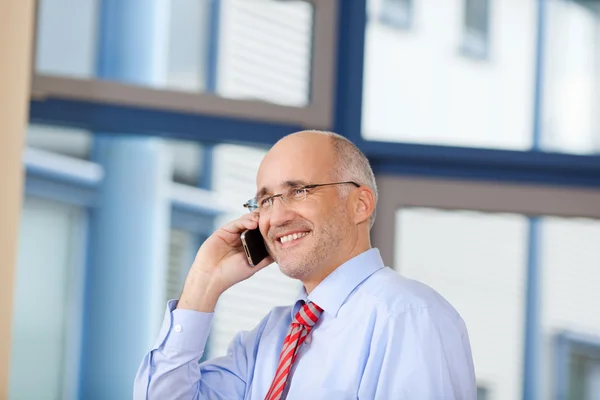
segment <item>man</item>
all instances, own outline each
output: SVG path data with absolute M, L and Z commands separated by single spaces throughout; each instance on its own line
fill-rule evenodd
M 374 219 L 377 196 L 375 180 L 367 159 L 351 142 L 335 133 L 304 131 L 284 137 L 265 156 L 257 175 L 257 198 L 249 205 L 258 209 L 219 229 L 201 246 L 190 270 L 179 302 L 170 302 L 158 341 L 142 362 L 135 382 L 134 399 L 217 399 L 280 400 L 409 399 L 413 400 L 444 399 L 476 400 L 476 387 L 471 352 L 465 323 L 451 305 L 429 287 L 401 276 L 383 264 L 377 249 L 371 248 L 369 232 Z M 223 357 L 200 363 L 217 300 L 226 289 L 249 277 L 274 261 L 288 277 L 300 280 L 304 287 L 293 306 L 274 308 L 251 332 L 238 333 Z M 249 266 L 241 245 L 240 233 L 259 227 L 271 255 L 256 267 Z

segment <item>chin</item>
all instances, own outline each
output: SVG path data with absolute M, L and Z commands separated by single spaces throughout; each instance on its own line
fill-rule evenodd
M 289 260 L 281 260 L 281 262 L 277 262 L 281 272 L 285 275 L 293 279 L 298 279 L 300 280 L 306 276 L 307 276 L 311 268 L 306 264 L 300 262 Z

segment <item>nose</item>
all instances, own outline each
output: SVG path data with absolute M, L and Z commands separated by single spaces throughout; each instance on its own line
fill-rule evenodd
M 271 226 L 281 226 L 292 220 L 295 213 L 293 211 L 281 198 L 275 198 L 271 207 L 269 215 L 269 221 Z

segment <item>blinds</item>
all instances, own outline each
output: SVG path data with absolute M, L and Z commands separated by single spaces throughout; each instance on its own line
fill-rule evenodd
M 263 100 L 278 104 L 301 107 L 308 105 L 310 82 L 312 45 L 313 15 L 312 5 L 302 1 L 282 2 L 270 0 L 222 0 L 219 39 L 219 73 L 217 86 L 219 94 L 225 97 Z
M 181 293 L 187 272 L 191 265 L 192 259 L 191 255 L 194 250 L 190 233 L 184 231 L 172 229 L 170 233 L 169 252 L 166 278 L 165 293 L 165 298 L 164 305 L 169 300 L 179 298 Z

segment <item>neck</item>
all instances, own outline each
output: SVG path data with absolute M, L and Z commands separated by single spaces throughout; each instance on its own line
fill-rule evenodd
M 351 250 L 342 253 L 342 256 L 328 262 L 318 269 L 310 276 L 305 279 L 301 279 L 307 294 L 309 294 L 330 274 L 340 266 L 355 257 L 371 248 L 370 242 L 360 244 L 356 244 Z

